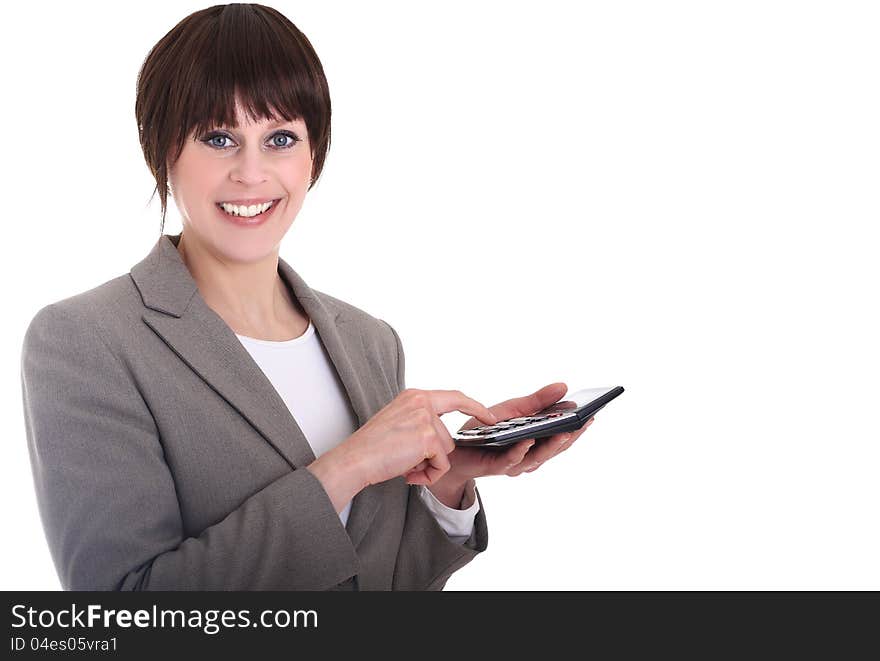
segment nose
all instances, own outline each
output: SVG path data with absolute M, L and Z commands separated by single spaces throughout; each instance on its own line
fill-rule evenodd
M 242 148 L 231 160 L 230 178 L 234 181 L 248 186 L 260 184 L 268 180 L 269 160 L 272 155 L 267 153 L 258 146 Z

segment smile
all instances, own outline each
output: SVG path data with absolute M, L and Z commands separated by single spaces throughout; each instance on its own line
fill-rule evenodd
M 232 205 L 222 202 L 215 205 L 221 215 L 226 219 L 239 226 L 251 227 L 260 225 L 272 216 L 279 200 L 273 200 L 259 205 L 242 206 Z

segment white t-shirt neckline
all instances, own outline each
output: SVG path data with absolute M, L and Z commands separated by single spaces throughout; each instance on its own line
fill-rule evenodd
M 236 336 L 241 340 L 252 344 L 269 347 L 275 347 L 279 348 L 288 347 L 304 342 L 316 331 L 310 318 L 308 326 L 304 333 L 298 337 L 283 341 L 272 341 L 241 335 L 236 333 Z

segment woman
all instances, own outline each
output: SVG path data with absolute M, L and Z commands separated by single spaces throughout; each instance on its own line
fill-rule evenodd
M 330 98 L 322 67 L 307 38 L 284 16 L 267 6 L 233 4 L 200 10 L 181 21 L 148 54 L 138 78 L 136 112 L 142 148 L 162 203 L 161 236 L 151 252 L 127 274 L 39 310 L 27 330 L 21 361 L 27 435 L 41 516 L 58 574 L 64 589 L 248 589 L 441 590 L 451 574 L 487 548 L 487 523 L 474 478 L 532 470 L 582 433 L 519 443 L 502 452 L 456 448 L 439 415 L 456 409 L 473 416 L 465 427 L 533 413 L 561 398 L 565 384 L 552 384 L 529 396 L 487 407 L 457 391 L 406 389 L 401 341 L 391 325 L 341 300 L 313 289 L 279 256 L 279 246 L 322 168 L 330 139 Z M 182 233 L 162 235 L 169 191 L 182 215 Z

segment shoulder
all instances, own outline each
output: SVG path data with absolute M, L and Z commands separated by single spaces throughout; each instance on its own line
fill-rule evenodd
M 376 370 L 385 371 L 396 381 L 397 392 L 405 388 L 405 357 L 402 342 L 395 328 L 383 318 L 371 314 L 352 304 L 318 290 L 311 291 L 336 320 L 337 325 L 344 325 L 344 336 L 355 342 L 360 341 L 365 358 Z
M 139 319 L 142 306 L 140 297 L 129 275 L 124 274 L 83 292 L 47 304 L 38 310 L 31 319 L 25 332 L 24 341 L 25 348 L 44 340 L 50 340 L 55 343 L 82 346 L 89 341 L 101 344 L 106 336 L 108 326 L 117 326 L 133 319 Z
M 312 291 L 318 299 L 331 314 L 338 314 L 338 319 L 358 330 L 364 338 L 379 339 L 397 350 L 397 346 L 400 342 L 397 332 L 388 321 L 348 302 L 318 290 L 313 289 Z

